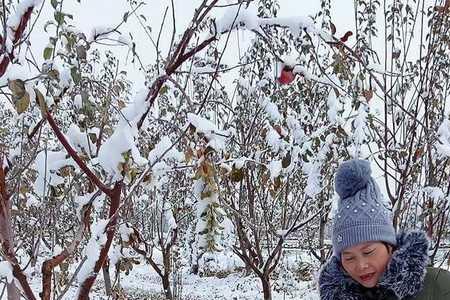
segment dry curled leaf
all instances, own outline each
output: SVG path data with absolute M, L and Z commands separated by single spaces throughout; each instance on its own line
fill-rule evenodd
M 347 43 L 348 38 L 353 35 L 353 32 L 352 31 L 348 31 L 344 34 L 345 35 L 340 38 L 341 42 L 345 43 L 346 41 Z
M 23 81 L 19 79 L 14 79 L 16 80 L 11 80 L 8 82 L 8 86 L 12 93 L 14 97 L 18 98 L 22 98 L 25 94 L 25 86 L 24 81 Z
M 28 93 L 25 93 L 22 97 L 16 100 L 15 101 L 15 106 L 16 110 L 19 114 L 22 113 L 29 107 L 30 103 L 30 97 Z
M 334 22 L 333 24 L 330 20 L 329 24 L 330 22 L 330 27 L 332 35 L 334 35 L 336 32 L 336 28 L 334 24 Z
M 364 90 L 363 93 L 363 95 L 367 102 L 371 102 L 370 101 L 373 97 L 373 90 Z

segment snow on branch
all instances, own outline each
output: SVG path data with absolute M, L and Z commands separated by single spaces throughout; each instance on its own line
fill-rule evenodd
M 256 7 L 252 6 L 245 9 L 239 6 L 232 6 L 227 9 L 223 16 L 215 20 L 216 29 L 219 34 L 222 34 L 234 29 L 240 28 L 244 28 L 251 31 L 264 34 L 261 30 L 261 26 L 277 26 L 289 28 L 294 35 L 298 35 L 302 29 L 309 33 L 319 34 L 328 40 L 330 40 L 329 35 L 316 27 L 312 19 L 308 17 L 301 16 L 277 18 L 262 18 L 258 17 Z
M 7 20 L 6 25 L 6 37 L 2 37 L 2 50 L 8 53 L 2 53 L 3 56 L 0 63 L 0 77 L 4 75 L 9 64 L 15 56 L 14 51 L 16 45 L 22 37 L 26 27 L 29 21 L 34 8 L 40 4 L 43 0 L 23 0 L 17 5 L 15 13 L 10 15 Z
M 63 178 L 57 174 L 58 170 L 66 166 L 72 166 L 77 167 L 74 161 L 70 158 L 66 158 L 66 153 L 63 151 L 43 151 L 37 154 L 34 169 L 38 172 L 38 176 L 34 184 L 34 187 L 37 194 L 43 196 L 47 185 L 56 186 L 64 182 L 64 178 Z
M 85 255 L 87 259 L 85 263 L 82 268 L 78 274 L 77 278 L 80 283 L 84 282 L 88 277 L 93 274 L 95 265 L 100 257 L 100 250 L 105 244 L 107 240 L 106 232 L 106 228 L 110 220 L 100 220 L 92 226 L 92 235 L 85 249 Z
M 440 200 L 445 199 L 445 194 L 443 190 L 439 187 L 429 186 L 427 186 L 423 188 L 423 192 L 425 193 L 431 198 L 435 201 L 439 201 Z
M 450 157 L 450 121 L 449 119 L 445 119 L 439 127 L 437 132 L 438 140 L 435 144 L 436 149 L 438 154 L 443 157 Z
M 10 263 L 6 261 L 1 261 L 0 264 L 0 278 L 6 278 L 7 282 L 10 283 L 12 282 L 14 278 L 13 273 L 13 269 Z
M 141 156 L 138 148 L 136 144 L 138 135 L 138 123 L 141 118 L 149 107 L 149 103 L 146 100 L 147 90 L 138 92 L 133 101 L 124 108 L 121 112 L 121 118 L 114 132 L 104 143 L 100 149 L 98 156 L 99 162 L 105 171 L 115 179 L 121 179 L 122 177 L 120 167 L 121 164 L 125 162 L 125 155 L 128 151 L 136 164 L 143 165 L 147 163 L 147 160 Z
M 206 144 L 217 151 L 224 149 L 226 140 L 229 136 L 229 132 L 220 130 L 217 127 L 217 126 L 210 121 L 195 114 L 189 113 L 188 116 L 188 123 L 194 127 L 196 132 L 203 134 L 208 143 Z

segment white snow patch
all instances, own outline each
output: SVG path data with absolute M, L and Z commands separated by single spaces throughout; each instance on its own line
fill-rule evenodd
M 38 176 L 34 184 L 35 190 L 38 195 L 44 195 L 44 191 L 46 190 L 46 185 L 56 186 L 64 182 L 64 178 L 63 178 L 56 174 L 59 169 L 65 166 L 72 166 L 77 167 L 74 161 L 70 158 L 66 158 L 67 154 L 62 151 L 47 151 L 47 155 L 45 151 L 38 152 L 34 166 L 34 169 L 38 171 Z
M 81 109 L 82 107 L 82 99 L 81 94 L 80 96 L 79 94 L 75 96 L 74 99 L 74 105 L 76 109 Z
M 275 130 L 270 126 L 270 128 L 266 136 L 266 141 L 271 148 L 273 152 L 278 152 L 281 146 L 281 138 L 278 132 Z
M 7 282 L 10 283 L 14 280 L 13 271 L 11 264 L 9 262 L 5 261 L 0 261 L 0 278 L 6 278 Z
M 226 144 L 226 140 L 230 134 L 226 131 L 223 131 L 218 129 L 215 124 L 208 120 L 202 117 L 195 114 L 189 113 L 187 117 L 188 117 L 188 123 L 195 127 L 196 132 L 204 134 L 205 138 L 209 141 L 207 145 L 211 147 L 217 151 L 224 149 Z
M 90 239 L 85 249 L 84 248 L 84 253 L 86 260 L 77 276 L 78 283 L 81 283 L 93 273 L 95 264 L 99 258 L 101 250 L 107 240 L 106 232 L 106 227 L 109 221 L 102 219 L 92 225 L 92 234 Z
M 336 123 L 337 119 L 337 98 L 335 93 L 333 89 L 330 89 L 330 92 L 328 96 L 327 102 L 328 106 L 328 110 L 327 114 L 329 122 L 332 123 Z
M 156 161 L 161 160 L 173 160 L 179 162 L 183 161 L 184 159 L 184 154 L 179 151 L 175 148 L 175 146 L 171 148 L 173 144 L 169 137 L 167 136 L 163 136 L 159 142 L 155 145 L 154 149 L 149 152 L 148 158 L 149 164 L 154 164 Z
M 270 176 L 272 180 L 273 180 L 280 175 L 282 168 L 282 164 L 281 160 L 274 160 L 270 162 L 268 167 L 270 172 Z
M 438 154 L 443 157 L 450 157 L 450 120 L 446 118 L 439 127 L 437 132 L 438 140 L 435 144 L 436 149 Z

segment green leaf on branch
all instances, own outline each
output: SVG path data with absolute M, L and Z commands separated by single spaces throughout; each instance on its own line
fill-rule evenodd
M 65 14 L 61 12 L 57 11 L 54 14 L 54 18 L 58 25 L 62 25 L 64 22 L 64 20 Z
M 43 56 L 45 60 L 47 60 L 51 58 L 53 52 L 53 48 L 51 47 L 47 47 L 44 49 Z
M 78 69 L 76 67 L 72 67 L 71 70 L 71 76 L 75 84 L 79 84 L 81 81 L 81 74 L 80 74 Z
M 124 13 L 123 18 L 123 20 L 126 24 L 129 14 L 129 12 L 128 11 Z
M 81 60 L 85 60 L 87 56 L 86 48 L 83 46 L 77 46 L 76 49 L 77 55 Z
M 161 95 L 165 95 L 168 91 L 168 86 L 164 85 L 166 86 L 161 87 L 159 94 Z

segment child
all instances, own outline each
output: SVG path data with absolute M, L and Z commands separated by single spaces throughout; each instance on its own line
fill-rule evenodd
M 340 197 L 337 212 L 334 218 L 332 235 L 333 255 L 321 270 L 319 280 L 320 300 L 392 300 L 398 299 L 419 300 L 437 300 L 450 299 L 450 273 L 444 270 L 428 267 L 429 259 L 428 254 L 429 242 L 424 232 L 416 231 L 396 234 L 392 224 L 391 213 L 382 200 L 380 190 L 371 176 L 370 162 L 363 160 L 351 160 L 343 163 L 338 169 L 335 181 L 336 191 Z

